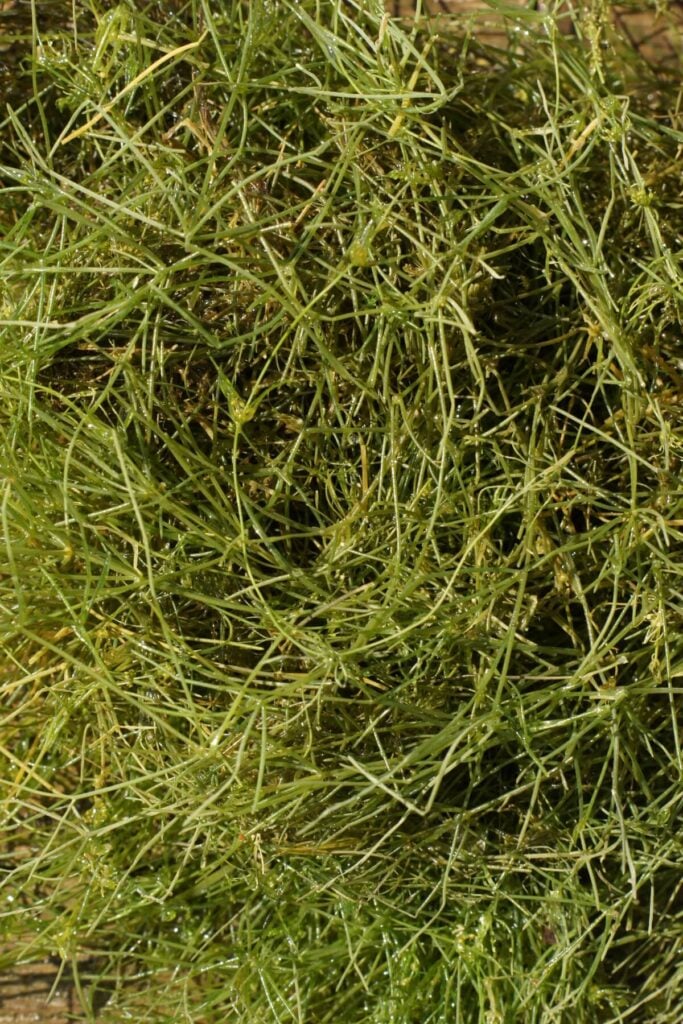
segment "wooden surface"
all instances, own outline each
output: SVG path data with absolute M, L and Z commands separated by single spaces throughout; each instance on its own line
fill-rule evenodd
M 51 991 L 57 976 L 57 968 L 49 964 L 27 966 L 0 975 L 0 1024 L 67 1024 L 67 1014 L 75 1009 L 71 993 L 66 985 L 59 986 L 50 1000 Z
M 666 10 L 658 14 L 654 11 L 634 12 L 619 4 L 610 4 L 612 23 L 616 32 L 653 62 L 668 64 L 679 62 L 683 53 L 683 1 L 670 0 Z M 463 19 L 473 26 L 477 34 L 493 45 L 504 46 L 507 40 L 503 17 L 486 4 L 485 0 L 422 0 L 421 9 L 423 13 L 438 17 Z M 408 17 L 414 14 L 417 0 L 387 0 L 387 10 L 396 16 Z M 566 0 L 565 8 L 575 11 L 575 17 L 582 18 L 591 9 L 588 2 Z M 534 17 L 529 0 L 505 0 L 507 6 L 525 8 Z M 559 18 L 558 26 L 563 33 L 573 32 L 571 16 Z M 545 4 L 540 0 L 537 6 L 541 12 Z

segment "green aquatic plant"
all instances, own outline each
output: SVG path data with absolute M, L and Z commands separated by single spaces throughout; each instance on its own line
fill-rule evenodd
M 650 62 L 615 31 L 604 3 L 569 12 L 575 32 L 561 36 L 553 10 L 502 7 L 507 45 L 487 45 L 471 20 L 388 17 L 379 3 L 333 0 L 34 3 L 2 11 L 4 105 L 0 138 L 0 421 L 2 462 L 0 600 L 0 920 L 3 968 L 56 956 L 89 1021 L 417 1024 L 460 1022 L 681 1022 L 681 786 L 683 349 L 680 71 Z

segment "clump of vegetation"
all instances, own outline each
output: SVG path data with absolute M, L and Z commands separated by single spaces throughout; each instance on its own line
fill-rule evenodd
M 2 824 L 0 843 L 2 966 L 57 956 L 78 990 L 87 1021 L 424 1024 L 455 1021 L 679 1024 L 682 1014 L 681 809 L 683 340 L 680 74 L 650 65 L 612 31 L 604 3 L 576 15 L 574 36 L 560 37 L 552 11 L 508 13 L 509 46 L 492 48 L 455 22 L 387 18 L 380 4 L 353 0 L 75 2 L 5 6 L 2 81 L 8 101 L 0 131 L 2 568 L 0 576 Z

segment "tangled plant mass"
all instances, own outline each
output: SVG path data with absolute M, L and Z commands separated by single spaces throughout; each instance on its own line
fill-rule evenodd
M 575 34 L 560 36 L 551 10 L 507 12 L 508 46 L 492 47 L 458 24 L 388 17 L 375 2 L 163 0 L 114 6 L 78 0 L 72 5 L 5 5 L 0 146 L 2 467 L 0 609 L 1 910 L 3 968 L 57 956 L 91 1021 L 410 1024 L 476 1022 L 681 1022 L 681 634 L 683 385 L 680 74 L 649 63 L 614 32 L 603 4 L 575 14 Z

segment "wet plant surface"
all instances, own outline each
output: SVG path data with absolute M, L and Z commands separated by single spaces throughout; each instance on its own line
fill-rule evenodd
M 56 958 L 78 999 L 82 1020 L 173 1022 L 629 1022 L 676 1024 L 682 1019 L 680 966 L 681 610 L 683 387 L 680 75 L 629 45 L 597 3 L 561 36 L 553 11 L 520 10 L 505 47 L 487 45 L 455 22 L 392 19 L 368 4 L 322 2 L 176 3 L 5 4 L 1 74 L 8 101 L 0 135 L 0 321 L 2 476 L 0 581 L 2 834 L 0 841 L 1 970 Z

